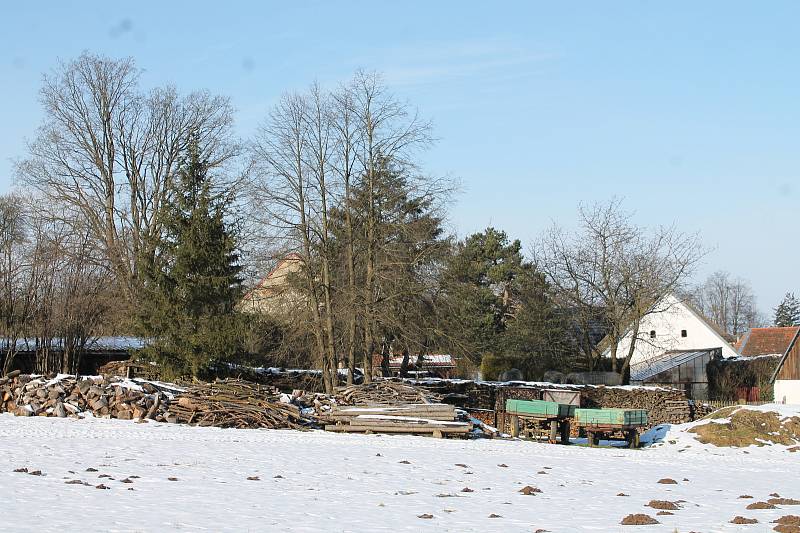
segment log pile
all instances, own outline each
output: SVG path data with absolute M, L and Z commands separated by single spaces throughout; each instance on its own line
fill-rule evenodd
M 238 380 L 229 379 L 210 383 L 191 386 L 170 405 L 167 416 L 169 421 L 207 426 L 231 428 L 304 429 L 313 423 L 312 419 L 303 416 L 298 406 L 278 401 L 280 394 L 274 387 Z
M 124 419 L 153 419 L 159 421 L 167 421 L 165 413 L 170 400 L 170 394 L 149 383 L 136 383 L 125 379 L 115 378 L 108 379 L 100 376 L 81 378 L 74 376 L 37 376 L 21 375 L 17 372 L 13 372 L 0 379 L 0 412 L 10 412 L 18 416 L 34 416 L 77 417 L 83 413 L 90 412 L 95 416 Z
M 401 383 L 389 381 L 375 381 L 369 384 L 349 386 L 339 391 L 334 397 L 335 403 L 339 405 L 394 405 L 436 403 L 441 399 L 435 394 L 420 388 Z

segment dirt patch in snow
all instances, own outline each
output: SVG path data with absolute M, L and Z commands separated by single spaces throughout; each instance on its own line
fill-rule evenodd
M 794 515 L 786 515 L 773 521 L 773 523 L 784 525 L 789 525 L 800 526 L 800 516 Z
M 662 510 L 676 510 L 680 509 L 679 505 L 675 502 L 662 500 L 652 500 L 646 505 L 652 508 Z
M 705 444 L 712 444 L 719 447 L 733 447 L 762 446 L 776 444 L 790 446 L 800 442 L 800 417 L 796 416 L 782 418 L 777 412 L 748 409 L 735 406 L 721 409 L 705 417 L 709 422 L 692 427 L 688 431 L 697 435 L 697 440 Z
M 766 502 L 755 502 L 751 504 L 750 504 L 745 508 L 749 510 L 764 509 L 774 509 L 778 508 L 774 505 L 770 503 Z
M 759 523 L 757 519 L 748 518 L 740 516 L 737 516 L 731 520 L 730 523 L 737 524 L 752 524 Z
M 789 498 L 776 497 L 768 500 L 769 503 L 776 505 L 800 505 L 800 500 Z
M 621 522 L 622 525 L 647 525 L 660 524 L 657 520 L 650 516 L 645 514 L 630 514 L 624 518 Z

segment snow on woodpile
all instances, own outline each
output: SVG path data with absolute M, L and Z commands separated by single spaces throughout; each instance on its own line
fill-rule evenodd
M 147 381 L 134 381 L 123 378 L 108 378 L 101 376 L 90 376 L 80 377 L 62 374 L 51 376 L 22 375 L 16 371 L 0 379 L 0 412 L 9 412 L 19 416 L 50 416 L 62 418 L 73 417 L 89 412 L 96 416 L 105 416 L 122 419 L 145 419 L 166 420 L 166 405 L 178 389 L 161 388 Z
M 643 435 L 643 442 L 659 445 L 677 445 L 683 447 L 688 447 L 699 444 L 717 448 L 744 448 L 753 446 L 761 448 L 767 447 L 783 451 L 796 452 L 800 451 L 800 407 L 777 404 L 768 404 L 760 406 L 732 406 L 718 410 L 695 422 L 676 426 L 664 425 L 657 426 Z

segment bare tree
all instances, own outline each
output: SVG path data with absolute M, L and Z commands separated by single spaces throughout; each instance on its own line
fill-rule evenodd
M 84 223 L 93 242 L 103 253 L 109 266 L 131 296 L 135 296 L 138 279 L 137 265 L 139 256 L 161 231 L 159 212 L 170 189 L 168 185 L 191 134 L 196 135 L 206 150 L 202 157 L 212 166 L 222 166 L 236 155 L 237 147 L 231 138 L 232 110 L 227 99 L 200 92 L 181 97 L 173 88 L 158 88 L 144 95 L 138 87 L 139 72 L 131 59 L 115 60 L 85 53 L 75 60 L 63 64 L 44 79 L 41 96 L 45 119 L 35 140 L 29 144 L 27 158 L 18 164 L 18 173 L 21 179 L 53 204 L 61 206 L 65 224 Z
M 730 273 L 723 271 L 717 271 L 710 275 L 704 283 L 690 292 L 689 297 L 696 307 L 729 335 L 737 336 L 758 325 L 763 321 L 759 315 L 755 296 L 749 283 L 741 278 L 733 278 Z
M 696 235 L 687 235 L 671 227 L 644 228 L 633 224 L 631 213 L 623 211 L 621 199 L 614 199 L 608 203 L 580 207 L 580 230 L 570 234 L 555 226 L 542 236 L 534 251 L 537 266 L 546 276 L 561 304 L 583 317 L 599 317 L 606 328 L 612 371 L 626 373 L 637 341 L 642 339 L 639 330 L 642 319 L 649 314 L 666 311 L 655 306 L 667 294 L 679 291 L 704 253 Z M 627 353 L 617 354 L 619 342 L 630 332 L 632 339 Z M 601 355 L 595 348 L 587 354 L 590 370 Z

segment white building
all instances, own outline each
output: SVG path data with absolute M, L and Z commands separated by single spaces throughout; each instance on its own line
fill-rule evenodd
M 723 358 L 734 357 L 739 355 L 726 338 L 722 330 L 704 317 L 689 304 L 670 294 L 661 299 L 651 308 L 651 312 L 642 319 L 635 342 L 631 364 L 632 368 L 646 364 L 648 361 L 661 360 L 666 352 L 680 353 L 695 350 L 707 350 L 719 348 Z M 620 342 L 617 347 L 617 357 L 621 360 L 627 356 L 635 333 L 631 330 Z M 603 355 L 609 358 L 611 351 L 610 346 L 605 349 Z

